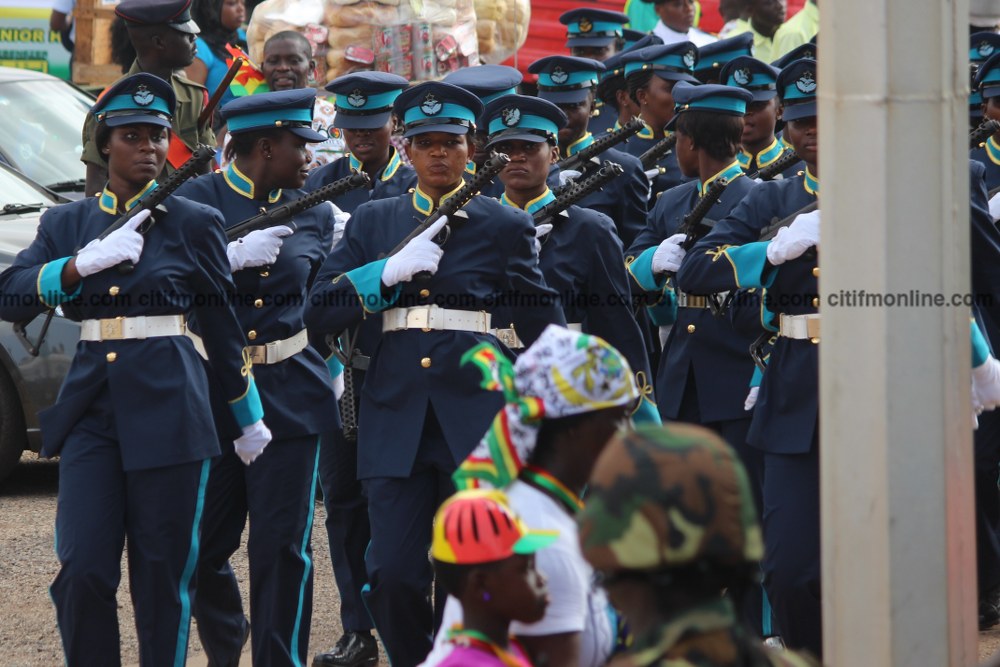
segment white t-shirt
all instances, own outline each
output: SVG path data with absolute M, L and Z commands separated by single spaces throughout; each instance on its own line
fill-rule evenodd
M 684 33 L 676 31 L 666 26 L 662 21 L 658 21 L 654 27 L 652 33 L 663 40 L 664 45 L 668 45 L 680 42 L 689 41 L 699 48 L 706 45 L 717 41 L 716 37 L 697 28 L 692 27 L 688 32 Z
M 76 0 L 53 0 L 51 8 L 71 18 L 72 22 L 69 35 L 70 40 L 75 43 L 76 29 L 75 17 L 72 17 L 76 3 Z
M 612 621 L 614 614 L 604 591 L 595 584 L 593 569 L 583 558 L 579 547 L 577 526 L 574 518 L 553 499 L 530 485 L 516 480 L 506 491 L 511 507 L 533 529 L 559 531 L 559 537 L 554 543 L 536 553 L 536 567 L 546 577 L 550 601 L 543 619 L 533 624 L 511 623 L 510 633 L 516 636 L 541 636 L 577 632 L 581 633 L 580 667 L 599 667 L 605 664 L 614 646 L 616 628 Z M 435 638 L 434 647 L 421 667 L 435 667 L 452 650 L 446 639 L 447 630 L 462 621 L 462 610 L 459 601 L 449 596 L 444 609 L 441 630 Z

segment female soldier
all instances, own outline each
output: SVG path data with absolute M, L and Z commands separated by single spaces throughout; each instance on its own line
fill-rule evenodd
M 44 214 L 36 239 L 0 277 L 0 289 L 9 296 L 0 307 L 2 318 L 18 322 L 60 305 L 68 318 L 82 321 L 81 342 L 55 405 L 41 413 L 44 456 L 61 455 L 56 542 L 61 568 L 51 588 L 68 665 L 120 665 L 116 594 L 124 540 L 128 539 L 129 573 L 142 665 L 182 665 L 187 650 L 193 577 L 209 459 L 220 451 L 209 404 L 209 378 L 191 340 L 185 336 L 185 314 L 196 313 L 206 332 L 204 343 L 219 388 L 243 433 L 236 445 L 253 450 L 265 447 L 269 437 L 238 322 L 229 304 L 232 288 L 220 215 L 211 209 L 171 195 L 164 202 L 166 214 L 142 236 L 135 229 L 150 218 L 145 211 L 101 240 L 97 236 L 154 189 L 166 157 L 175 96 L 169 84 L 150 74 L 136 74 L 113 85 L 93 108 L 98 150 L 107 162 L 109 181 L 100 195 L 52 209 Z M 114 268 L 126 259 L 135 265 L 127 275 Z
M 638 157 L 665 137 L 665 127 L 674 115 L 673 87 L 679 80 L 697 84 L 698 80 L 692 75 L 697 59 L 697 50 L 694 44 L 686 41 L 672 44 L 648 47 L 627 53 L 622 58 L 629 95 L 639 109 L 639 116 L 647 126 L 626 144 L 624 150 Z M 656 166 L 657 172 L 651 178 L 652 187 L 650 201 L 655 203 L 656 196 L 686 180 L 680 172 L 675 154 L 671 152 L 659 160 Z
M 650 384 L 648 360 L 641 332 L 632 313 L 628 277 L 621 260 L 622 246 L 612 221 L 605 214 L 572 205 L 544 229 L 538 228 L 544 239 L 539 252 L 541 269 L 548 285 L 560 294 L 563 312 L 570 327 L 603 337 L 624 353 L 635 373 L 637 384 L 642 388 Z M 545 182 L 550 168 L 558 160 L 557 135 L 566 122 L 566 115 L 555 105 L 539 98 L 511 95 L 490 103 L 483 114 L 489 133 L 487 148 L 510 155 L 511 161 L 499 175 L 506 189 L 500 203 L 534 214 L 556 199 Z M 659 421 L 650 390 L 639 404 L 636 418 L 640 421 Z M 518 343 L 512 335 L 500 335 L 500 340 Z
M 250 344 L 250 353 L 263 386 L 275 442 L 261 455 L 262 464 L 245 468 L 249 459 L 223 441 L 222 455 L 213 462 L 207 494 L 202 556 L 197 569 L 198 594 L 194 610 L 202 641 L 213 664 L 225 665 L 238 658 L 245 636 L 246 624 L 237 583 L 227 560 L 236 550 L 249 513 L 250 520 L 249 557 L 253 659 L 256 664 L 302 664 L 306 663 L 312 600 L 311 535 L 319 434 L 339 425 L 330 377 L 322 358 L 310 345 L 301 316 L 308 287 L 331 246 L 332 216 L 328 206 L 318 206 L 296 216 L 293 223 L 256 231 L 228 245 L 228 255 L 237 290 L 237 315 Z M 184 185 L 184 195 L 221 211 L 230 227 L 264 209 L 285 204 L 299 197 L 308 158 L 306 143 L 325 139 L 311 128 L 314 90 L 303 89 L 262 94 L 236 99 L 221 109 L 231 136 L 228 167 Z
M 396 99 L 393 110 L 403 120 L 407 153 L 419 179 L 414 193 L 365 203 L 354 212 L 342 239 L 327 260 L 310 295 L 306 324 L 315 333 L 334 333 L 355 326 L 375 312 L 382 316 L 383 337 L 372 357 L 362 394 L 359 434 L 359 479 L 366 479 L 372 539 L 366 558 L 369 580 L 366 603 L 394 666 L 414 667 L 430 650 L 433 621 L 429 598 L 431 571 L 426 555 L 434 511 L 452 489 L 449 475 L 467 454 L 499 407 L 497 396 L 479 391 L 475 374 L 456 371 L 462 353 L 480 341 L 490 340 L 491 312 L 501 300 L 519 299 L 511 307 L 520 336 L 530 344 L 548 322 L 564 322 L 553 292 L 545 287 L 534 246 L 532 218 L 484 196 L 475 197 L 453 217 L 449 232 L 443 233 L 443 248 L 431 241 L 449 221 L 443 217 L 389 258 L 387 254 L 427 216 L 462 187 L 464 169 L 473 149 L 471 133 L 483 106 L 473 94 L 450 84 L 430 82 L 411 87 Z M 412 280 L 419 271 L 434 274 L 428 281 Z

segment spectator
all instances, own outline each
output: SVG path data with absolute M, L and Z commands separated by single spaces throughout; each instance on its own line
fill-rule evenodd
M 776 32 L 785 20 L 787 9 L 787 0 L 749 0 L 749 21 L 745 23 L 738 23 L 727 36 L 731 37 L 744 32 L 751 32 L 754 36 L 754 43 L 753 56 L 759 60 L 770 63 L 778 57 L 774 47 L 774 39 Z
M 778 28 L 774 36 L 772 60 L 782 56 L 813 39 L 819 31 L 819 19 L 818 0 L 807 0 L 802 9 Z
M 748 0 L 720 0 L 718 9 L 719 13 L 723 20 L 724 24 L 719 33 L 719 38 L 722 39 L 740 34 L 749 31 L 749 19 L 750 13 Z
M 246 18 L 244 0 L 199 0 L 194 6 L 193 18 L 201 29 L 201 34 L 195 39 L 196 54 L 192 63 L 186 70 L 187 78 L 206 87 L 211 95 L 223 81 L 234 56 L 227 47 L 234 46 L 242 50 L 246 48 L 246 33 L 242 28 Z M 219 109 L 235 97 L 231 91 L 227 90 L 220 100 Z
M 694 0 L 643 0 L 643 2 L 652 3 L 659 19 L 652 32 L 663 40 L 664 45 L 690 41 L 698 47 L 717 41 L 715 37 L 695 27 L 696 10 Z
M 76 0 L 53 0 L 52 11 L 50 15 L 50 29 L 60 33 L 61 41 L 62 45 L 72 54 L 74 50 L 75 40 L 75 22 L 73 18 L 73 11 L 76 4 Z

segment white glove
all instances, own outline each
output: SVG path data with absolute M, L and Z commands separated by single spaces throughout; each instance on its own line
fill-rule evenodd
M 577 179 L 581 176 L 581 172 L 570 169 L 560 170 L 558 177 L 560 186 L 564 186 L 568 183 Z
M 260 456 L 273 436 L 262 420 L 258 421 L 242 429 L 243 435 L 238 438 L 234 441 L 234 447 L 237 454 L 244 464 L 248 466 Z
M 387 287 L 391 287 L 401 282 L 409 282 L 415 274 L 425 271 L 434 274 L 437 270 L 439 262 L 443 254 L 443 249 L 432 240 L 448 222 L 448 216 L 442 216 L 439 220 L 410 241 L 397 253 L 389 257 L 384 266 L 381 278 L 382 283 Z
M 332 202 L 328 202 L 332 210 L 334 222 L 332 247 L 335 247 L 343 235 L 347 222 L 352 215 L 343 211 Z
M 651 267 L 654 274 L 671 273 L 676 273 L 679 269 L 687 251 L 680 246 L 686 240 L 686 234 L 682 233 L 678 233 L 671 236 L 664 240 L 654 252 L 651 263 Z
M 749 392 L 745 400 L 744 407 L 745 411 L 749 411 L 753 409 L 756 404 L 760 388 L 759 386 L 755 386 L 750 388 Z
M 977 414 L 985 410 L 992 410 L 1000 406 L 1000 361 L 991 356 L 983 364 L 972 369 L 973 391 L 973 405 L 976 410 Z
M 810 247 L 819 245 L 820 239 L 820 211 L 816 210 L 807 213 L 801 214 L 787 227 L 779 229 L 777 234 L 770 242 L 767 247 L 766 253 L 768 261 L 775 266 L 799 257 Z
M 261 230 L 254 230 L 238 240 L 229 243 L 227 247 L 227 255 L 229 259 L 232 272 L 251 267 L 263 266 L 272 264 L 276 261 L 283 243 L 282 238 L 290 235 L 294 232 L 289 226 L 279 225 Z
M 1000 192 L 992 197 L 989 201 L 989 212 L 994 222 L 1000 221 Z
M 78 252 L 75 259 L 76 269 L 80 276 L 85 277 L 115 266 L 127 260 L 133 263 L 138 263 L 144 244 L 144 237 L 135 230 L 151 216 L 151 210 L 145 209 L 138 213 L 121 227 L 110 234 L 102 240 L 94 239 Z
M 345 390 L 345 381 L 343 372 L 338 374 L 338 375 L 332 378 L 332 385 L 336 400 L 340 400 Z
M 545 223 L 535 227 L 535 237 L 534 242 L 536 254 L 540 254 L 542 245 L 542 239 L 551 232 L 553 228 L 553 224 L 549 223 Z

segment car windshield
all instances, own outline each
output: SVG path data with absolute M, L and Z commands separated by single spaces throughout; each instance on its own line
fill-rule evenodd
M 79 160 L 82 151 L 81 132 L 86 115 L 93 102 L 91 98 L 61 80 L 23 80 L 0 83 L 0 118 L 4 119 L 0 126 L 0 152 L 18 169 L 38 183 L 49 186 L 85 179 L 85 165 Z M 9 193 L 0 193 L 0 197 L 7 197 Z
M 57 202 L 19 175 L 6 168 L 0 168 L 0 215 L 2 215 L 4 207 L 10 206 L 34 204 L 42 204 L 47 207 L 57 205 Z

